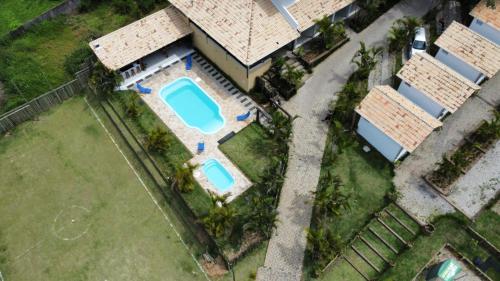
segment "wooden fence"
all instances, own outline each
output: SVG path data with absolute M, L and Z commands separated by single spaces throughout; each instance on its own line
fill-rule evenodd
M 3 134 L 13 129 L 18 125 L 28 120 L 32 119 L 41 113 L 46 111 L 52 107 L 61 103 L 69 98 L 81 93 L 86 87 L 90 71 L 88 67 L 74 74 L 77 78 L 34 99 L 0 116 L 0 134 Z

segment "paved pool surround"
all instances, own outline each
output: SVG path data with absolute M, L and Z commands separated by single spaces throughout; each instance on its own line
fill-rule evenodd
M 252 122 L 255 117 L 253 116 L 246 121 L 236 121 L 236 116 L 245 113 L 247 110 L 235 97 L 231 95 L 213 79 L 206 74 L 197 64 L 193 63 L 192 70 L 186 71 L 184 62 L 180 62 L 172 66 L 155 74 L 146 81 L 142 82 L 141 85 L 152 89 L 152 93 L 148 95 L 141 95 L 141 97 L 148 105 L 179 139 L 194 156 L 189 162 L 193 164 L 198 164 L 201 166 L 194 171 L 195 178 L 204 189 L 212 191 L 218 194 L 222 194 L 208 180 L 201 168 L 202 164 L 210 159 L 216 159 L 222 164 L 235 180 L 234 184 L 230 189 L 231 194 L 227 201 L 231 201 L 250 187 L 252 183 L 218 148 L 218 141 L 229 133 L 233 132 L 237 133 Z M 160 96 L 160 90 L 164 87 L 177 79 L 187 76 L 194 81 L 220 106 L 221 112 L 225 119 L 225 124 L 223 128 L 212 134 L 204 134 L 197 129 L 188 127 L 162 99 Z M 197 144 L 201 141 L 205 141 L 205 150 L 202 154 L 197 154 Z

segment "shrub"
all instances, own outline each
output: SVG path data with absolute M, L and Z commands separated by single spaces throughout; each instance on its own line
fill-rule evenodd
M 72 75 L 80 70 L 81 70 L 81 65 L 86 61 L 84 60 L 93 55 L 92 51 L 87 45 L 76 50 L 67 57 L 66 58 L 64 62 L 64 68 L 67 73 L 71 75 Z
M 151 131 L 150 132 L 146 138 L 145 143 L 145 147 L 149 150 L 153 152 L 163 152 L 169 147 L 170 141 L 168 138 L 168 132 L 163 129 L 159 127 L 157 127 Z

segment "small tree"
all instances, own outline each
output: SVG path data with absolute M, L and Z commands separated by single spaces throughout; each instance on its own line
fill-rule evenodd
M 153 152 L 162 152 L 168 149 L 170 142 L 167 131 L 163 129 L 160 127 L 156 127 L 151 131 L 150 131 L 145 140 L 145 148 Z
M 352 60 L 352 62 L 356 64 L 358 68 L 357 72 L 360 79 L 364 79 L 368 78 L 369 74 L 375 67 L 377 63 L 376 56 L 380 54 L 383 49 L 380 47 L 375 47 L 367 48 L 364 42 L 360 42 L 360 48 L 355 54 Z
M 252 197 L 251 202 L 252 206 L 249 213 L 245 229 L 255 231 L 267 238 L 269 238 L 271 234 L 272 229 L 276 226 L 277 218 L 277 210 L 274 208 L 273 197 L 267 196 L 258 192 Z
M 139 96 L 134 93 L 130 95 L 125 105 L 126 107 L 125 111 L 127 116 L 131 118 L 136 118 L 139 116 L 140 112 L 140 111 L 138 103 Z
M 293 86 L 297 89 L 302 85 L 302 79 L 304 75 L 304 71 L 298 70 L 296 68 L 289 64 L 285 63 L 285 67 L 286 67 L 285 71 L 281 74 L 282 78 L 289 84 Z
M 389 46 L 392 51 L 399 50 L 403 48 L 408 44 L 415 34 L 416 28 L 422 25 L 422 20 L 418 18 L 414 17 L 405 17 L 395 21 L 389 32 L 388 38 L 389 42 Z
M 345 37 L 345 27 L 343 21 L 338 21 L 332 24 L 330 17 L 325 15 L 320 19 L 313 20 L 318 27 L 318 30 L 321 35 L 321 39 L 322 45 L 324 49 L 328 49 L 332 48 L 336 40 L 339 38 Z
M 176 166 L 173 181 L 174 187 L 176 188 L 180 191 L 184 193 L 187 193 L 193 191 L 196 181 L 193 175 L 193 171 L 197 168 L 198 168 L 198 165 L 194 165 L 188 162 L 184 165 L 180 165 Z
M 315 261 L 313 266 L 314 268 L 314 273 L 317 277 L 320 271 L 325 264 L 337 254 L 340 252 L 342 245 L 341 241 L 340 236 L 336 235 L 329 229 L 325 228 L 321 226 L 318 226 L 317 229 L 309 229 L 307 233 L 307 237 L 308 241 L 307 249 L 311 258 Z
M 487 121 L 478 129 L 477 134 L 478 141 L 484 143 L 500 138 L 500 111 L 499 111 L 494 110 L 494 117 L 491 121 Z

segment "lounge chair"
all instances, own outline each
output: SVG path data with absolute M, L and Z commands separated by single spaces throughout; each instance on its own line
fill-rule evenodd
M 191 54 L 187 56 L 186 61 L 186 70 L 191 70 L 192 66 L 192 58 Z
M 136 86 L 140 93 L 146 94 L 150 94 L 152 91 L 152 89 L 141 86 L 139 83 L 136 83 Z
M 249 110 L 247 113 L 240 115 L 239 115 L 236 117 L 237 121 L 244 121 L 250 117 L 251 113 Z
M 199 155 L 201 153 L 205 150 L 205 146 L 204 142 L 199 142 L 197 147 L 197 151 Z

